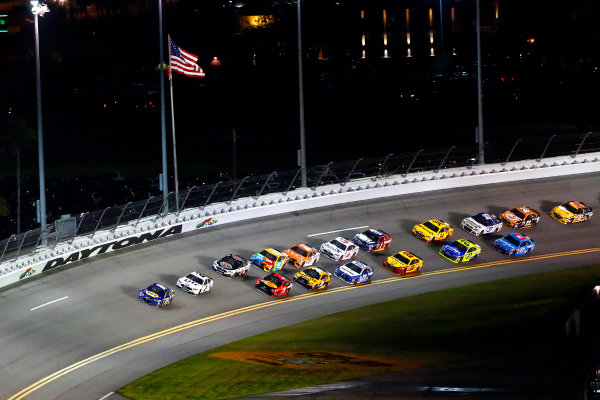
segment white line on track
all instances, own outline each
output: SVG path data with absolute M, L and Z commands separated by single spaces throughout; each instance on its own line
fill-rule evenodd
M 113 392 L 111 392 L 107 394 L 99 399 L 99 400 L 103 400 L 107 398 L 113 394 L 115 393 Z
M 68 296 L 64 296 L 64 297 L 51 301 L 36 307 L 30 309 L 30 311 L 33 311 L 40 308 L 53 303 L 63 300 L 68 298 Z
M 337 230 L 326 232 L 319 233 L 308 235 L 307 236 L 307 237 L 311 237 L 316 236 L 323 235 L 331 233 L 341 232 L 343 231 L 354 230 L 359 229 L 368 228 L 368 224 L 367 226 L 363 226 L 348 228 Z

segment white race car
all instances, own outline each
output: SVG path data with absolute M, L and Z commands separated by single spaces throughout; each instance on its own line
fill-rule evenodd
M 319 249 L 320 253 L 321 253 L 335 261 L 346 260 L 350 259 L 356 256 L 359 251 L 359 247 L 352 242 L 342 237 L 336 237 L 330 241 L 322 244 Z
M 179 278 L 176 284 L 178 288 L 186 292 L 191 294 L 196 295 L 210 291 L 213 285 L 213 280 L 204 274 L 193 271 L 187 274 L 186 276 Z
M 502 227 L 502 222 L 495 215 L 486 213 L 480 213 L 464 219 L 463 219 L 460 225 L 462 229 L 476 236 L 491 234 L 500 231 Z

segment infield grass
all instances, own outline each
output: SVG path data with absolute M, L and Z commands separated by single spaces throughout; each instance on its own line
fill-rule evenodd
M 122 395 L 135 400 L 216 399 L 257 394 L 351 379 L 422 365 L 435 365 L 547 346 L 563 336 L 564 322 L 574 308 L 600 281 L 600 265 L 506 279 L 404 298 L 368 306 L 315 319 L 248 338 L 188 358 L 156 371 L 125 386 L 117 392 Z M 210 354 L 226 352 L 334 352 L 362 356 L 374 356 L 393 362 L 394 366 L 382 367 L 326 369 L 260 365 L 252 362 L 221 359 Z M 507 335 L 518 335 L 518 340 L 505 340 Z

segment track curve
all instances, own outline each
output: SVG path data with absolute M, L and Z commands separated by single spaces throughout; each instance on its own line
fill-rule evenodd
M 582 175 L 471 188 L 455 189 L 393 198 L 286 215 L 276 218 L 205 230 L 177 238 L 168 239 L 84 261 L 4 290 L 0 294 L 0 397 L 14 399 L 99 399 L 139 376 L 193 354 L 258 333 L 319 316 L 400 297 L 517 275 L 597 263 L 600 259 L 599 216 L 588 223 L 564 227 L 546 214 L 555 205 L 570 200 L 583 200 L 598 210 L 600 174 Z M 289 298 L 274 300 L 252 289 L 255 279 L 265 274 L 254 267 L 248 277 L 231 279 L 220 276 L 210 269 L 213 260 L 229 252 L 247 256 L 266 247 L 286 248 L 300 241 L 315 246 L 338 235 L 350 237 L 364 226 L 381 228 L 393 236 L 392 251 L 411 250 L 424 259 L 423 275 L 415 278 L 400 279 L 380 266 L 383 256 L 360 253 L 358 258 L 375 267 L 374 284 L 347 289 L 341 281 L 334 279 L 330 290 L 314 295 L 295 285 Z M 458 228 L 461 218 L 482 211 L 498 213 L 518 205 L 527 205 L 543 212 L 541 223 L 527 233 L 537 242 L 533 255 L 512 262 L 492 249 L 493 238 L 474 238 Z M 483 252 L 476 263 L 457 266 L 437 255 L 438 246 L 422 243 L 410 235 L 411 226 L 430 218 L 441 218 L 455 226 L 454 238 L 469 238 L 482 246 Z M 174 303 L 159 311 L 136 300 L 139 289 L 157 280 L 174 288 L 177 278 L 192 270 L 204 272 L 216 281 L 211 293 L 196 297 L 177 291 Z M 322 258 L 318 264 L 331 273 L 340 264 Z M 283 270 L 289 278 L 296 270 L 289 266 Z

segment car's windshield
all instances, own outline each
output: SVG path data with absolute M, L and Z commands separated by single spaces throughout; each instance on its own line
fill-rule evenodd
M 262 279 L 270 282 L 271 282 L 278 286 L 280 286 L 282 282 L 281 280 L 274 275 L 269 275 Z
M 410 261 L 411 260 L 404 255 L 400 253 L 396 253 L 398 254 L 393 255 L 393 258 L 404 264 L 408 264 Z
M 568 203 L 563 205 L 568 211 L 574 214 L 579 214 L 583 213 L 583 209 L 574 207 L 571 203 Z
M 377 242 L 379 235 L 377 234 L 372 230 L 368 230 L 364 232 L 363 231 L 363 236 L 364 235 L 371 240 Z
M 190 273 L 185 277 L 199 284 L 204 284 L 205 282 L 204 278 L 202 278 Z
M 317 271 L 311 268 L 308 269 L 304 271 L 308 276 L 312 278 L 319 279 L 320 275 Z
M 330 243 L 336 247 L 342 250 L 346 250 L 346 245 L 342 243 L 335 239 L 330 242 Z
M 308 252 L 302 248 L 296 245 L 291 248 L 291 250 L 295 252 L 303 257 L 307 257 L 308 256 Z
M 426 222 L 422 224 L 424 225 L 424 226 L 434 232 L 438 232 L 438 231 L 440 228 L 436 226 L 429 221 Z
M 148 288 L 147 291 L 157 294 L 159 296 L 164 296 L 165 292 L 164 289 L 161 288 L 157 286 L 153 285 Z
M 246 262 L 241 257 L 232 255 L 227 255 L 221 260 L 224 262 L 229 263 L 232 267 L 236 269 L 242 267 Z
M 361 267 L 354 262 L 352 262 L 347 264 L 346 263 L 346 267 L 353 271 L 357 273 L 362 273 L 362 267 Z
M 459 251 L 464 253 L 469 249 L 465 245 L 457 241 L 456 241 L 451 244 L 451 245 Z
M 261 255 L 270 260 L 275 261 L 277 257 L 273 254 L 267 251 L 268 250 L 264 250 L 260 252 Z
M 520 241 L 513 236 L 506 236 L 505 239 L 508 242 L 513 245 L 518 247 L 520 245 Z
M 490 217 L 488 217 L 486 218 L 485 214 L 478 214 L 474 216 L 473 215 L 473 220 L 482 225 L 487 226 L 493 223 L 495 221 Z
M 525 214 L 521 212 L 521 211 L 516 208 L 515 208 L 511 210 L 511 214 L 512 213 L 516 216 L 521 219 L 525 218 Z

